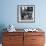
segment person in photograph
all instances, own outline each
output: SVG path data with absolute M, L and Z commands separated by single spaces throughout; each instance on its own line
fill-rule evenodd
M 21 19 L 24 20 L 31 20 L 32 19 L 33 7 L 21 7 Z

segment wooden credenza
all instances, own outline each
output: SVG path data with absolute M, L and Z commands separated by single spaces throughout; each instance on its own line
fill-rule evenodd
M 44 40 L 45 42 L 44 38 L 45 39 L 44 35 L 45 37 L 44 33 L 45 34 L 44 32 L 3 32 L 3 40 L 2 45 L 5 46 L 44 46 Z

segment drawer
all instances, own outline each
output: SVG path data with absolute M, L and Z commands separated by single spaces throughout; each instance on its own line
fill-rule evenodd
M 24 36 L 32 36 L 30 35 L 35 36 L 44 36 L 45 33 L 43 32 L 24 32 Z
M 3 39 L 3 43 L 7 43 L 6 44 L 10 43 L 19 42 L 23 41 L 23 36 L 4 36 Z
M 44 42 L 44 36 L 32 36 L 32 43 L 35 44 L 43 44 Z
M 30 44 L 33 46 L 44 46 L 44 44 Z
M 24 42 L 27 44 L 43 44 L 44 42 L 44 36 L 24 36 Z
M 2 44 L 2 46 L 23 46 L 23 43 L 19 43 L 21 44 L 18 43 L 16 44 Z
M 23 36 L 4 36 L 3 38 L 3 42 L 12 42 L 15 41 L 13 42 L 20 40 L 18 41 L 23 40 Z
M 6 36 L 23 36 L 23 32 L 4 32 L 3 35 Z

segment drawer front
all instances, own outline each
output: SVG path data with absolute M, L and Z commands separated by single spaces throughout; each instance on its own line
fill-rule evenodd
M 42 44 L 32 44 L 32 46 L 45 46 Z
M 2 46 L 23 46 L 23 44 L 2 44 Z
M 3 35 L 6 36 L 23 36 L 23 32 L 4 32 Z
M 24 36 L 30 36 L 28 35 L 32 36 L 30 35 L 34 36 L 38 35 L 36 36 L 42 36 L 40 35 L 44 36 L 46 34 L 43 32 L 26 32 L 25 31 Z
M 5 44 L 17 42 L 19 41 L 19 42 L 23 41 L 23 36 L 4 36 L 3 39 L 3 43 L 7 43 Z
M 44 44 L 44 36 L 32 36 L 32 44 Z

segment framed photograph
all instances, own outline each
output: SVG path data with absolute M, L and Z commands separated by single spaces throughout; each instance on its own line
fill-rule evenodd
M 27 23 L 31 22 L 33 23 L 34 21 L 35 23 L 35 5 L 18 5 L 17 8 L 17 21 L 20 22 L 29 22 Z

